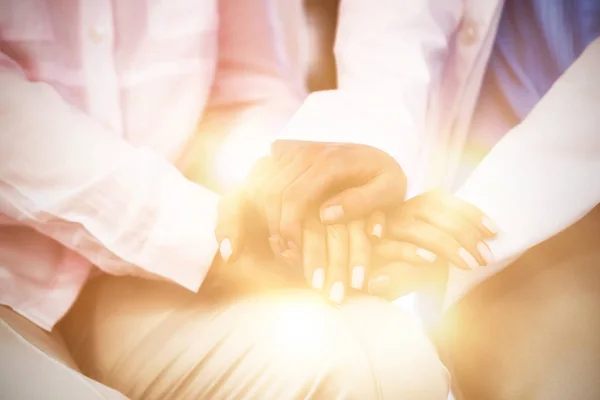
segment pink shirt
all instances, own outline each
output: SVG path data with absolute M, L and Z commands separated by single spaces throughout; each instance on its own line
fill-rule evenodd
M 218 248 L 213 235 L 217 195 L 185 179 L 171 163 L 180 156 L 202 115 L 230 120 L 227 133 L 270 139 L 282 126 L 304 96 L 300 75 L 289 53 L 279 9 L 282 3 L 275 0 L 131 0 L 127 1 L 7 0 L 0 1 L 0 301 L 44 328 L 51 329 L 73 303 L 94 265 L 109 274 L 166 278 L 194 291 L 199 288 Z

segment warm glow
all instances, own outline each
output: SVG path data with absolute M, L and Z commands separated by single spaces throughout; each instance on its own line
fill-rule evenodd
M 414 292 L 410 294 L 406 295 L 395 300 L 393 303 L 405 312 L 410 315 L 419 319 L 422 319 L 418 309 L 417 296 Z
M 268 155 L 270 150 L 270 142 L 253 138 L 230 137 L 223 143 L 215 160 L 214 172 L 217 180 L 222 183 L 222 187 L 230 188 L 242 182 L 246 177 L 255 161 L 264 156 Z
M 326 305 L 321 302 L 311 301 L 299 301 L 293 302 L 284 301 L 278 309 L 275 337 L 277 342 L 275 348 L 281 349 L 285 349 L 286 353 L 292 353 L 301 354 L 307 350 L 314 351 L 315 349 L 325 345 L 327 333 Z

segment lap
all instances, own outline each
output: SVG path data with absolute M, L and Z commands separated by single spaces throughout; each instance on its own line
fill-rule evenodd
M 71 312 L 61 324 L 61 330 L 78 364 L 84 373 L 124 393 L 133 399 L 207 398 L 280 399 L 312 398 L 319 399 L 339 398 L 356 399 L 386 398 L 445 399 L 447 392 L 446 371 L 418 323 L 387 302 L 367 296 L 356 296 L 340 307 L 332 305 L 311 290 L 281 288 L 248 293 L 228 292 L 204 286 L 197 295 L 170 284 L 132 278 L 102 277 L 90 282 Z
M 0 398 L 39 400 L 54 398 L 78 400 L 82 399 L 99 400 L 125 400 L 124 396 L 102 385 L 87 378 L 78 371 L 76 366 L 62 340 L 56 332 L 50 333 L 44 331 L 26 319 L 20 316 L 8 308 L 0 306 L 0 379 Z
M 453 364 L 452 371 L 465 399 L 557 399 L 575 398 L 584 400 L 600 398 L 600 384 L 596 381 L 600 373 L 600 262 L 600 250 L 598 239 L 600 235 L 600 209 L 597 208 L 573 227 L 534 248 L 501 273 L 475 289 L 452 309 L 446 318 L 444 351 Z

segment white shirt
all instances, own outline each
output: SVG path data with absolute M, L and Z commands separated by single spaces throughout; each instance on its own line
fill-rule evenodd
M 315 93 L 309 96 L 283 133 L 280 138 L 367 144 L 386 151 L 396 158 L 407 174 L 410 196 L 434 187 L 451 187 L 456 174 L 488 60 L 491 53 L 504 1 L 446 0 L 381 0 L 373 2 L 342 0 L 336 46 L 339 86 L 338 90 Z M 600 61 L 600 44 L 597 40 L 563 76 L 523 123 L 505 136 L 456 194 L 478 207 L 497 223 L 501 229 L 497 239 L 489 243 L 496 260 L 494 265 L 474 271 L 451 270 L 446 300 L 448 306 L 475 285 L 497 272 L 529 248 L 561 231 L 582 217 L 600 201 L 600 146 L 599 121 L 600 86 L 594 76 Z

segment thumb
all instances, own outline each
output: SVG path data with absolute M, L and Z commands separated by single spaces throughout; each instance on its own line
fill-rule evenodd
M 436 263 L 432 265 L 423 265 L 417 266 L 402 262 L 395 262 L 377 269 L 370 274 L 368 284 L 368 292 L 373 295 L 382 297 L 391 301 L 413 292 L 425 290 L 437 290 L 441 292 L 445 291 L 445 284 L 447 280 L 447 273 L 448 269 L 446 265 L 441 263 Z
M 246 213 L 247 203 L 242 191 L 237 191 L 226 195 L 221 198 L 218 208 L 217 222 L 215 232 L 216 238 L 219 244 L 219 251 L 222 258 L 225 262 L 232 262 L 239 256 L 244 246 L 245 233 L 244 218 Z
M 414 266 L 403 262 L 396 262 L 377 269 L 370 274 L 368 284 L 368 290 L 369 294 L 387 299 L 391 301 L 410 293 L 417 291 L 422 286 L 427 274 L 427 268 Z
M 360 219 L 373 214 L 380 210 L 401 204 L 404 200 L 405 192 L 404 184 L 397 182 L 390 182 L 390 177 L 382 176 L 377 176 L 364 185 L 350 188 L 342 191 L 330 198 L 321 205 L 320 212 L 321 221 L 326 224 L 343 223 L 351 220 Z
M 448 267 L 442 263 L 436 263 L 432 265 L 413 265 L 403 262 L 394 262 L 383 267 L 377 269 L 370 274 L 368 284 L 368 292 L 373 295 L 385 298 L 391 301 L 395 300 L 403 296 L 414 292 L 427 290 L 429 292 L 435 291 L 442 293 L 445 291 Z

